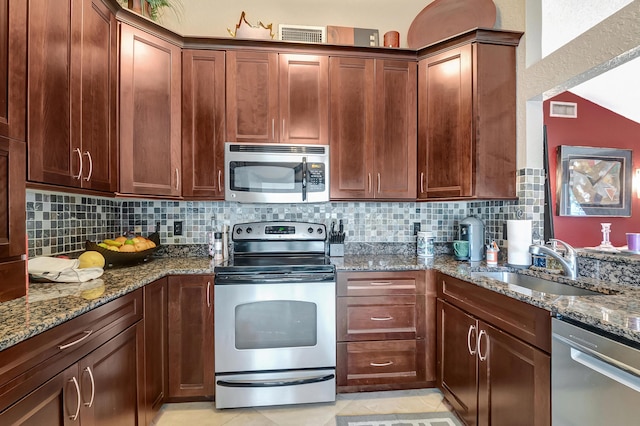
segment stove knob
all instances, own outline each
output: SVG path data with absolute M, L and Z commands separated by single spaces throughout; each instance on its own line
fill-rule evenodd
M 252 229 L 251 227 L 247 227 L 246 229 L 246 233 L 248 234 L 252 233 Z
M 242 235 L 243 230 L 242 232 L 242 228 L 237 228 L 236 230 L 236 234 L 240 235 L 241 233 Z
M 309 227 L 307 231 L 308 231 L 309 234 L 312 234 L 313 232 L 313 228 L 311 227 Z
M 318 228 L 317 231 L 318 234 L 322 234 L 323 232 L 323 228 Z

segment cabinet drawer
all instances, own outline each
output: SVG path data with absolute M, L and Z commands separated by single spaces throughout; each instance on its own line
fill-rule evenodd
M 338 386 L 354 386 L 419 382 L 425 380 L 425 340 L 399 340 L 397 341 L 371 342 L 339 343 L 337 347 L 339 361 L 338 365 L 343 367 L 338 369 Z
M 425 271 L 393 271 L 391 272 L 339 272 L 337 275 L 337 288 L 338 296 L 365 296 L 390 295 L 425 294 Z
M 142 319 L 142 288 L 112 301 L 5 350 L 0 352 L 0 410 L 37 387 L 127 328 Z
M 418 313 L 424 311 L 424 296 L 410 295 L 412 296 L 390 296 L 384 297 L 380 296 L 366 297 L 339 297 L 337 303 L 338 332 L 337 341 L 351 341 L 405 339 L 413 339 L 421 337 L 423 333 L 417 333 L 419 317 Z

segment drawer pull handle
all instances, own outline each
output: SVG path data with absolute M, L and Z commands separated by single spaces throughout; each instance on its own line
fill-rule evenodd
M 90 401 L 84 403 L 85 406 L 90 408 L 93 404 L 95 395 L 95 383 L 93 375 L 91 369 L 87 366 L 84 371 L 88 373 L 91 381 L 91 394 Z
M 393 361 L 386 361 L 388 362 L 380 363 L 370 363 L 370 366 L 375 367 L 382 367 L 389 366 L 394 364 Z
M 69 418 L 72 421 L 76 421 L 78 418 L 80 410 L 81 404 L 81 398 L 79 385 L 77 380 L 75 376 L 74 377 L 68 381 L 72 383 L 73 383 L 76 389 L 77 397 L 77 404 L 76 411 L 74 415 L 70 415 Z
M 91 330 L 90 330 L 83 331 L 84 335 L 80 338 L 76 340 L 66 344 L 60 345 L 57 347 L 61 350 L 68 348 L 77 344 L 81 342 L 87 338 L 91 335 L 93 331 Z
M 375 286 L 384 286 L 391 285 L 392 283 L 388 281 L 382 281 L 378 282 L 370 282 L 370 285 Z
M 393 317 L 389 316 L 385 317 L 371 317 L 370 319 L 373 321 L 388 321 L 393 319 Z

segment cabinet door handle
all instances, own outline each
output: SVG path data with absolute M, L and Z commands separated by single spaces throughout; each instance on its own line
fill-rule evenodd
M 275 143 L 275 118 L 272 118 L 272 139 Z
M 222 191 L 221 176 L 221 171 L 219 168 L 218 173 L 218 190 L 221 191 Z
M 81 398 L 80 392 L 80 388 L 77 380 L 75 376 L 68 381 L 72 383 L 73 383 L 76 389 L 77 397 L 77 405 L 76 409 L 75 414 L 71 415 L 69 415 L 70 420 L 75 422 L 78 418 L 80 410 L 81 404 L 80 398 Z
M 78 339 L 66 344 L 60 345 L 57 347 L 61 350 L 68 348 L 77 344 L 81 342 L 87 338 L 91 335 L 93 331 L 91 330 L 87 330 L 83 331 L 84 335 Z
M 487 358 L 487 352 L 486 350 L 484 355 L 483 356 L 481 347 L 482 337 L 485 336 L 488 344 L 488 342 L 489 337 L 485 330 L 480 330 L 480 332 L 478 336 L 478 341 L 477 345 L 478 353 L 480 361 L 485 361 Z M 488 349 L 488 345 L 487 346 L 487 351 Z
M 87 182 L 91 179 L 93 168 L 92 157 L 89 151 L 85 151 L 84 154 L 85 155 L 88 157 L 89 163 L 89 170 L 88 174 L 86 178 L 84 178 Z
M 393 365 L 393 362 L 391 361 L 386 361 L 388 362 L 380 363 L 370 363 L 370 366 L 375 367 L 381 367 Z
M 424 193 L 424 172 L 421 172 L 420 177 L 420 193 Z
M 370 320 L 375 321 L 388 321 L 393 319 L 393 317 L 389 316 L 385 317 L 370 317 Z
M 175 171 L 175 175 L 176 179 L 175 188 L 177 191 L 179 188 L 179 181 L 180 173 L 179 175 L 179 170 L 176 166 Z
M 391 285 L 392 283 L 388 281 L 380 281 L 376 282 L 370 282 L 369 284 L 372 286 L 384 286 Z
M 79 166 L 79 170 L 77 175 L 73 175 L 72 177 L 79 180 L 82 178 L 83 162 L 81 150 L 79 148 L 75 148 L 72 152 L 76 152 L 78 156 Z
M 282 141 L 286 140 L 285 139 L 285 119 L 283 119 L 282 122 L 282 133 L 280 139 Z
M 377 192 L 380 193 L 381 191 L 381 178 L 380 173 L 377 173 Z
M 370 194 L 372 190 L 371 173 L 368 173 L 368 191 Z
M 471 335 L 475 330 L 476 326 L 474 325 L 470 325 L 469 327 L 467 339 L 467 343 L 469 354 L 473 356 L 474 354 L 475 356 L 477 347 L 473 349 L 471 347 Z
M 209 280 L 207 283 L 207 297 L 207 307 L 211 307 L 211 303 L 210 296 L 211 292 L 210 291 L 211 283 Z
M 95 384 L 94 377 L 90 368 L 91 367 L 87 367 L 83 370 L 88 373 L 91 381 L 91 394 L 90 401 L 85 403 L 83 404 L 87 407 L 91 407 L 94 401 L 95 393 Z

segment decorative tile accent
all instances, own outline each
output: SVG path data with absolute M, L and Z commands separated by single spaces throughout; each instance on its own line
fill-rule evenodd
M 496 239 L 500 246 L 504 246 L 503 225 L 507 219 L 520 217 L 534 220 L 534 234 L 542 235 L 543 173 L 542 169 L 522 169 L 517 172 L 518 201 L 430 202 L 426 203 L 406 202 L 333 202 L 321 204 L 243 204 L 228 202 L 113 199 L 27 190 L 27 227 L 29 238 L 29 256 L 51 255 L 82 250 L 86 239 L 95 241 L 121 234 L 130 230 L 145 236 L 155 231 L 156 223 L 160 223 L 160 238 L 163 245 L 203 245 L 207 243 L 207 234 L 213 230 L 219 230 L 224 226 L 244 222 L 273 220 L 292 221 L 308 221 L 327 224 L 343 219 L 348 243 L 395 243 L 409 246 L 401 251 L 414 253 L 416 238 L 413 234 L 413 223 L 420 222 L 421 230 L 433 232 L 436 242 L 445 243 L 453 241 L 458 223 L 467 216 L 476 216 L 484 221 L 488 238 Z M 173 226 L 176 221 L 183 221 L 183 236 L 173 236 Z

